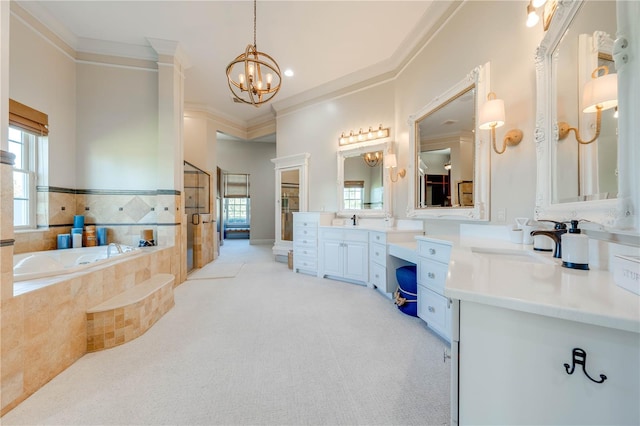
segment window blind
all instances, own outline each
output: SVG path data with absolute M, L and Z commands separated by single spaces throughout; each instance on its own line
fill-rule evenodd
M 240 174 L 224 173 L 224 198 L 250 198 L 249 193 L 249 174 Z
M 364 181 L 345 181 L 344 184 L 344 188 L 364 188 Z
M 39 136 L 45 136 L 49 134 L 48 123 L 48 115 L 16 101 L 12 99 L 9 99 L 9 125 L 19 128 L 24 131 L 32 133 Z

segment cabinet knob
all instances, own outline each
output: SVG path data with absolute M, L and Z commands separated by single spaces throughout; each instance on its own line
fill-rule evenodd
M 428 274 L 427 274 L 430 279 L 435 279 L 435 274 L 432 272 L 428 272 Z
M 435 308 L 432 306 L 428 306 L 428 311 L 432 313 L 435 313 Z
M 430 248 L 429 250 L 429 254 L 434 255 L 436 254 L 436 250 L 434 248 Z
M 377 274 L 374 275 L 376 276 L 374 277 L 379 278 L 379 275 Z
M 376 240 L 380 240 L 380 236 L 376 236 Z
M 303 233 L 306 234 L 308 233 L 307 230 L 304 230 Z
M 379 256 L 379 252 L 375 252 L 375 256 Z

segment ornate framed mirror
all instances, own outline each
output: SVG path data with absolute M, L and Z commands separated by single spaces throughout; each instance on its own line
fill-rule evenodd
M 350 216 L 354 214 L 367 217 L 382 217 L 391 215 L 390 188 L 389 177 L 384 168 L 384 155 L 389 149 L 390 142 L 372 143 L 360 144 L 356 146 L 346 146 L 339 149 L 337 156 L 337 192 L 339 211 L 336 213 L 340 216 Z
M 549 219 L 563 221 L 574 219 L 585 219 L 608 228 L 624 228 L 629 226 L 628 219 L 632 212 L 632 194 L 623 195 L 634 172 L 620 161 L 631 154 L 627 132 L 618 125 L 630 112 L 624 99 L 628 95 L 618 81 L 618 105 L 616 109 L 604 110 L 597 114 L 588 112 L 585 104 L 587 83 L 597 77 L 596 68 L 606 66 L 607 73 L 616 74 L 626 65 L 616 58 L 614 37 L 618 30 L 616 10 L 622 4 L 615 2 L 588 2 L 579 0 L 571 2 L 559 2 L 549 29 L 536 52 L 537 102 L 535 139 L 537 148 L 537 160 L 536 219 Z M 565 135 L 567 127 L 575 127 L 575 132 Z
M 477 113 L 482 102 L 486 99 L 489 92 L 489 62 L 472 70 L 468 75 L 414 114 L 409 117 L 411 159 L 409 169 L 409 202 L 407 208 L 407 216 L 428 218 L 484 221 L 489 220 L 490 145 L 478 131 Z

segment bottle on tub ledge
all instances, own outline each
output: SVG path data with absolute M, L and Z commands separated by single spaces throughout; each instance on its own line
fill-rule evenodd
M 85 239 L 84 237 L 86 247 L 93 247 L 97 245 L 96 226 L 94 225 L 87 225 L 85 229 Z
M 82 228 L 75 227 L 71 229 L 71 234 L 72 248 L 80 248 L 84 245 L 82 245 L 83 241 L 83 228 Z
M 155 246 L 155 241 L 153 235 L 153 230 L 151 229 L 145 229 L 140 232 L 140 238 L 139 242 L 138 247 L 142 247 Z

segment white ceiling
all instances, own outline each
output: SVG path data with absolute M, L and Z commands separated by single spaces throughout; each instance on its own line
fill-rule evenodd
M 155 55 L 147 38 L 178 41 L 190 62 L 185 79 L 185 103 L 200 106 L 222 117 L 246 126 L 274 118 L 274 108 L 284 107 L 396 69 L 415 49 L 417 44 L 431 29 L 450 4 L 450 0 L 406 1 L 311 1 L 296 0 L 282 1 L 262 0 L 257 2 L 257 47 L 276 59 L 282 70 L 290 68 L 296 73 L 292 78 L 283 77 L 282 88 L 270 104 L 258 108 L 232 102 L 226 79 L 225 67 L 253 41 L 253 2 L 244 0 L 224 1 L 18 1 L 19 4 L 77 51 L 99 53 L 119 51 L 126 55 L 153 59 Z

